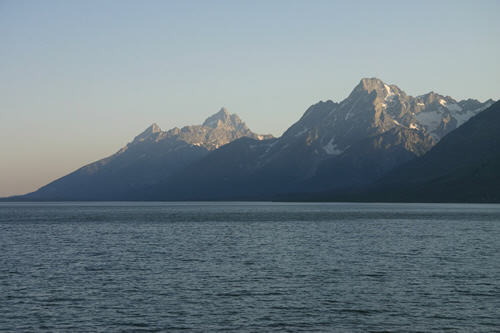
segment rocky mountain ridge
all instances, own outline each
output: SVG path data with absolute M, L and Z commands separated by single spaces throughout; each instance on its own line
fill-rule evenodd
M 180 128 L 175 127 L 167 131 L 162 131 L 160 127 L 155 123 L 150 126 L 143 132 L 134 138 L 132 144 L 145 141 L 160 142 L 164 140 L 170 140 L 174 139 L 185 143 L 204 148 L 210 151 L 216 149 L 221 146 L 242 137 L 248 137 L 260 140 L 272 138 L 272 135 L 260 135 L 253 133 L 239 117 L 235 114 L 230 114 L 226 108 L 221 108 L 220 111 L 209 117 L 204 121 L 202 125 L 193 125 Z
M 417 97 L 408 96 L 405 92 L 395 85 L 389 85 L 376 78 L 363 78 L 344 101 L 337 103 L 330 101 L 320 102 L 310 107 L 299 121 L 293 125 L 284 133 L 283 138 L 311 136 L 320 140 L 319 152 L 331 155 L 338 155 L 347 149 L 354 142 L 372 136 L 383 133 L 395 127 L 400 127 L 417 130 L 430 135 L 437 141 L 476 114 L 493 104 L 492 99 L 483 103 L 471 99 L 458 102 L 449 96 L 446 97 L 433 92 Z

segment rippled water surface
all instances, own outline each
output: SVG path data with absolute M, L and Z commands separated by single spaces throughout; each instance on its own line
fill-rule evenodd
M 0 331 L 104 331 L 235 331 L 240 332 L 295 331 L 360 331 L 499 331 L 500 324 L 500 205 L 358 204 L 201 203 L 2 203 L 0 207 Z

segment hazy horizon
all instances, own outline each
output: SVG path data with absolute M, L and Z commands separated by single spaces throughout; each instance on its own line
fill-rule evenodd
M 491 1 L 457 3 L 452 1 L 409 3 L 386 1 L 381 3 L 320 1 L 312 3 L 293 1 L 238 3 L 228 2 L 152 2 L 110 1 L 65 2 L 3 1 L 0 5 L 0 74 L 1 146 L 0 197 L 30 192 L 84 165 L 113 154 L 152 123 L 157 123 L 163 130 L 200 123 L 223 107 L 236 114 L 256 133 L 279 135 L 302 116 L 307 108 L 320 100 L 342 101 L 363 77 L 377 77 L 387 83 L 397 85 L 409 95 L 416 96 L 432 91 L 458 99 L 500 99 L 499 65 L 500 45 L 499 2 Z

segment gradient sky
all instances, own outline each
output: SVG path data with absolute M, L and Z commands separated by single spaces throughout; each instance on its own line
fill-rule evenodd
M 88 163 L 114 153 L 154 121 L 164 129 L 200 123 L 223 106 L 240 116 L 253 131 L 278 136 L 302 115 L 308 106 L 320 100 L 340 101 L 345 98 L 362 77 L 378 77 L 388 83 L 397 85 L 411 95 L 420 95 L 432 90 L 455 98 L 500 99 L 500 1 L 122 1 L 0 1 L 0 196 L 24 193 L 35 189 Z

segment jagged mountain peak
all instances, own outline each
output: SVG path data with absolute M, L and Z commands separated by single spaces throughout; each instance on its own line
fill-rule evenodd
M 359 85 L 360 85 L 365 89 L 373 89 L 373 87 L 382 87 L 385 83 L 381 80 L 380 79 L 375 77 L 370 77 L 372 78 L 362 78 L 360 81 Z
M 381 89 L 385 89 L 385 86 L 389 86 L 379 78 L 371 77 L 373 78 L 362 78 L 359 83 L 356 88 L 370 92 L 374 90 Z
M 230 114 L 226 108 L 222 107 L 218 112 L 213 115 L 209 117 L 203 122 L 202 126 L 208 127 L 215 128 L 223 126 L 237 127 L 243 123 L 241 119 L 235 114 Z
M 428 93 L 417 97 L 418 100 L 421 100 L 428 104 L 433 103 L 439 103 L 443 101 L 450 102 L 456 102 L 452 97 L 448 96 L 444 96 L 437 93 L 433 91 L 432 91 Z
M 252 132 L 236 114 L 230 114 L 226 108 L 221 108 L 218 112 L 207 118 L 202 125 L 193 125 L 180 128 L 176 127 L 164 132 L 155 122 L 140 134 L 136 136 L 132 142 L 126 146 L 139 144 L 141 147 L 143 142 L 164 145 L 162 146 L 176 147 L 180 144 L 187 144 L 193 146 L 201 147 L 210 151 L 244 136 L 260 140 L 272 138 L 270 135 L 259 135 Z
M 228 108 L 222 107 L 221 108 L 216 114 L 230 115 L 229 111 L 226 109 Z
M 153 136 L 157 133 L 161 133 L 162 131 L 160 127 L 155 123 L 154 123 L 147 128 L 140 134 L 134 138 L 134 142 L 143 141 Z
M 153 124 L 149 126 L 147 130 L 148 130 L 152 133 L 157 133 L 162 131 L 160 127 L 160 126 L 155 123 L 153 123 Z
M 375 92 L 375 96 L 381 98 L 389 98 L 393 96 L 407 96 L 398 86 L 386 83 L 378 78 L 373 77 L 371 78 L 362 78 L 357 86 L 353 90 L 347 99 L 357 98 L 361 96 L 369 95 Z

